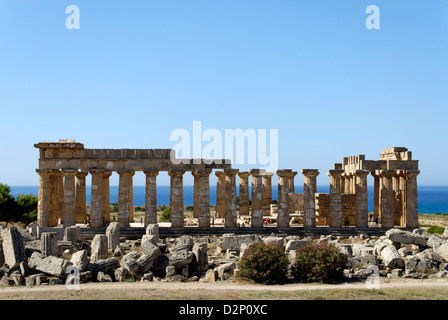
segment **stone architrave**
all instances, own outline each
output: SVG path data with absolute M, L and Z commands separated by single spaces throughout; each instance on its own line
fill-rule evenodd
M 63 189 L 64 197 L 64 205 L 63 226 L 66 228 L 75 225 L 76 221 L 75 220 L 75 211 L 76 199 L 75 190 L 76 186 L 75 181 L 75 176 L 78 170 L 76 169 L 62 169 L 62 173 L 64 177 L 64 191 Z
M 252 169 L 248 172 L 252 175 L 252 189 L 251 208 L 252 212 L 251 213 L 251 227 L 258 228 L 263 227 L 263 189 L 262 176 L 265 170 L 257 169 Z
M 103 179 L 102 174 L 103 176 L 104 170 L 102 169 L 90 169 L 89 171 L 92 177 L 91 190 L 90 218 L 90 228 L 98 228 L 103 226 L 102 219 L 102 198 L 104 194 L 102 189 L 103 185 Z
M 278 177 L 278 202 L 277 209 L 278 207 L 277 224 L 278 228 L 284 228 L 289 227 L 289 223 L 290 219 L 289 214 L 289 194 L 291 191 L 291 176 L 293 177 L 292 170 L 285 169 L 283 170 L 277 170 L 276 173 Z
M 382 227 L 389 228 L 394 228 L 394 222 L 393 193 L 392 179 L 394 172 L 393 170 L 378 170 L 377 174 L 381 174 L 381 181 L 382 183 L 380 187 L 381 203 L 381 223 Z
M 226 178 L 227 174 L 222 171 L 215 171 L 215 174 L 217 178 L 216 199 L 216 212 L 219 218 L 224 218 L 225 216 L 226 191 Z
M 271 213 L 272 191 L 272 182 L 271 182 L 273 174 L 275 173 L 271 173 L 265 172 L 262 177 L 262 182 L 263 186 L 262 189 L 263 197 L 262 195 L 263 209 L 263 215 L 268 217 Z M 289 179 L 288 183 L 291 184 L 291 177 L 289 177 Z
M 133 222 L 133 187 L 132 178 L 135 172 L 131 169 L 125 169 L 123 168 L 116 171 L 119 175 L 119 184 L 118 207 L 118 222 L 120 227 L 129 227 L 131 222 Z
M 21 234 L 16 227 L 9 227 L 1 231 L 2 247 L 3 247 L 4 263 L 8 265 L 9 269 L 13 269 L 19 266 L 22 261 L 26 261 L 25 247 L 24 246 L 23 239 Z
M 86 184 L 85 180 L 88 173 L 88 172 L 81 171 L 76 174 L 76 193 L 75 218 L 75 222 L 78 223 L 84 223 L 86 218 Z
M 364 228 L 368 227 L 368 206 L 367 183 L 367 177 L 370 171 L 360 170 L 355 170 L 356 188 L 356 227 Z
M 302 169 L 302 173 L 304 176 L 304 228 L 316 227 L 316 222 L 315 201 L 316 178 L 319 174 L 318 169 Z
M 236 175 L 239 170 L 237 169 L 223 169 L 224 173 L 226 174 L 225 189 L 226 198 L 225 209 L 225 227 L 229 227 L 231 228 L 237 226 L 237 220 L 236 197 Z
M 39 226 L 50 227 L 51 206 L 52 202 L 52 190 L 51 181 L 52 183 L 51 175 L 57 170 L 51 169 L 36 169 L 36 171 L 40 177 L 39 181 L 38 202 L 38 211 L 37 222 Z
M 249 172 L 240 172 L 238 173 L 239 179 L 239 213 L 240 217 L 249 215 L 249 208 L 250 210 L 249 201 L 249 188 L 248 177 L 250 176 Z
M 421 172 L 418 170 L 405 170 L 406 180 L 406 228 L 418 228 L 418 205 L 417 182 L 417 175 Z
M 52 256 L 58 256 L 58 237 L 56 232 L 45 232 L 41 234 L 40 245 L 41 252 L 43 257 Z
M 156 182 L 158 173 L 159 173 L 158 169 L 150 169 L 143 172 L 146 176 L 145 202 L 145 214 L 144 225 L 145 227 L 151 224 L 157 224 L 157 186 Z
M 329 170 L 327 174 L 330 178 L 330 210 L 329 227 L 342 227 L 342 211 L 341 190 L 341 180 L 342 182 L 341 176 L 344 171 L 342 170 Z
M 183 175 L 186 171 L 183 169 L 177 168 L 175 169 L 169 169 L 168 173 L 170 177 L 170 208 L 171 228 L 184 228 L 184 213 L 183 190 Z
M 197 169 L 192 172 L 196 181 L 197 178 L 197 182 L 195 185 L 195 193 L 197 187 L 197 198 L 195 206 L 197 206 L 198 222 L 200 228 L 206 228 L 210 227 L 210 196 L 209 177 L 213 169 L 203 168 L 205 169 Z

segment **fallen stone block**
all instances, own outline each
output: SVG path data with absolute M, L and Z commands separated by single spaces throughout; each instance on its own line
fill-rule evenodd
M 20 262 L 24 261 L 26 260 L 25 249 L 22 236 L 16 227 L 11 227 L 1 231 L 2 244 L 5 263 L 12 269 L 19 266 Z
M 52 275 L 58 277 L 62 277 L 65 275 L 65 271 L 67 267 L 67 266 L 71 265 L 71 262 L 65 260 L 54 256 L 49 256 L 44 258 L 37 262 L 37 264 L 35 267 L 36 270 L 43 272 L 46 274 Z
M 401 256 L 396 248 L 392 245 L 387 245 L 381 252 L 381 256 L 383 260 L 384 265 L 390 268 L 402 268 L 405 266 L 405 262 Z

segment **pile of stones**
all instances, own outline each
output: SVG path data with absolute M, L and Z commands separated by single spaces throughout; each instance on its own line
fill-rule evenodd
M 383 276 L 393 277 L 425 278 L 431 275 L 445 277 L 448 273 L 448 234 L 438 237 L 417 228 L 412 232 L 392 228 L 382 237 L 370 237 L 363 235 L 347 238 L 331 236 L 323 236 L 319 238 L 279 235 L 273 234 L 269 236 L 224 234 L 223 236 L 190 236 L 186 235 L 176 238 L 159 238 L 159 225 L 148 225 L 145 236 L 138 240 L 127 240 L 120 236 L 120 231 L 117 223 L 111 223 L 107 228 L 105 234 L 97 234 L 92 241 L 81 241 L 79 226 L 60 229 L 65 233 L 51 232 L 44 232 L 35 236 L 26 230 L 13 227 L 1 229 L 0 262 L 0 285 L 22 285 L 31 286 L 51 284 L 64 284 L 75 271 L 81 283 L 92 282 L 137 281 L 202 281 L 207 282 L 231 280 L 238 271 L 238 264 L 245 251 L 251 243 L 260 241 L 277 243 L 284 247 L 290 262 L 288 272 L 293 275 L 295 258 L 298 251 L 310 241 L 326 241 L 333 244 L 349 256 L 345 273 L 348 278 L 367 277 L 373 265 Z

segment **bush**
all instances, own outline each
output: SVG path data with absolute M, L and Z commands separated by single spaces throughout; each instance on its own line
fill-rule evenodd
M 163 211 L 161 216 L 159 220 L 161 222 L 169 222 L 170 220 L 170 208 L 165 208 Z
M 186 206 L 186 211 L 193 211 L 194 209 L 194 207 L 192 206 Z
M 347 255 L 343 253 L 336 247 L 332 244 L 328 244 L 328 242 L 322 242 L 318 243 L 314 242 L 310 242 L 297 252 L 295 267 L 295 278 L 301 282 L 310 282 L 333 283 L 341 281 L 344 277 L 343 272 L 347 262 Z
M 287 278 L 287 274 L 288 260 L 283 247 L 276 243 L 265 244 L 265 243 L 261 241 L 251 244 L 246 250 L 239 264 L 239 268 L 238 277 L 246 280 L 264 284 L 272 284 L 284 282 Z
M 427 232 L 431 234 L 440 234 L 440 235 L 444 233 L 445 228 L 440 226 L 432 226 L 428 228 Z

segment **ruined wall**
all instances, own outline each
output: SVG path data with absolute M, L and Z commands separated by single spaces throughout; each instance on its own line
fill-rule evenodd
M 296 211 L 301 212 L 303 213 L 304 209 L 304 194 L 302 193 L 290 193 L 289 196 L 289 212 L 292 213 L 296 213 Z
M 324 225 L 325 219 L 327 220 L 327 225 L 329 225 L 330 211 L 330 194 L 328 193 L 317 193 L 315 194 L 316 216 L 316 225 Z
M 356 194 L 347 194 L 343 193 L 342 195 L 341 193 L 342 207 L 342 222 L 344 226 L 345 217 L 348 216 L 350 222 L 350 226 L 354 226 L 356 223 Z

